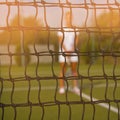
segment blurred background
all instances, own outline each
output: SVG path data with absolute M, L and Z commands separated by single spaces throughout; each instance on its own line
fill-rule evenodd
M 36 62 L 36 57 L 30 54 L 37 52 L 41 52 L 48 51 L 58 52 L 58 44 L 57 31 L 61 29 L 64 25 L 63 17 L 66 10 L 70 10 L 72 13 L 74 18 L 72 22 L 73 27 L 77 28 L 78 32 L 80 32 L 79 37 L 78 49 L 81 54 L 82 52 L 81 58 L 81 62 L 86 64 L 92 62 L 99 62 L 100 60 L 99 56 L 104 52 L 104 54 L 108 54 L 108 57 L 105 58 L 109 60 L 108 62 L 112 61 L 111 60 L 108 53 L 112 53 L 112 52 L 116 51 L 116 55 L 120 50 L 120 33 L 119 35 L 120 29 L 120 16 L 119 18 L 120 12 L 118 8 L 120 3 L 120 0 L 85 0 L 87 1 L 81 0 L 34 0 L 19 0 L 4 0 L 0 0 L 0 13 L 1 17 L 0 22 L 0 53 L 5 54 L 1 56 L 0 55 L 1 63 L 6 65 L 10 63 L 10 57 L 5 53 L 11 53 L 16 54 L 12 59 L 12 64 L 22 65 L 24 61 L 32 64 Z M 51 62 L 51 58 L 48 56 L 40 58 L 40 62 L 44 62 L 47 63 Z M 57 63 L 58 57 L 56 54 L 55 59 Z M 23 54 L 20 57 L 19 54 Z M 83 56 L 87 54 L 89 56 Z

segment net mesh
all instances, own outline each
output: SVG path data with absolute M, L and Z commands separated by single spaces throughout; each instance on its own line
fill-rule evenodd
M 44 119 L 60 120 L 65 119 L 80 119 L 84 120 L 91 119 L 120 119 L 120 69 L 120 46 L 119 34 L 120 20 L 119 16 L 120 14 L 120 0 L 105 0 L 103 1 L 93 0 L 21 0 L 0 0 L 0 12 L 1 16 L 0 25 L 1 36 L 0 55 L 0 120 L 12 119 L 17 120 L 21 119 L 25 120 L 27 119 L 31 120 Z M 69 11 L 73 14 L 74 18 L 71 25 L 75 32 L 79 32 L 79 41 L 77 46 L 75 46 L 75 52 L 78 56 L 77 77 L 70 74 L 62 76 L 65 82 L 66 90 L 64 95 L 58 94 L 60 76 L 59 75 L 60 68 L 57 62 L 58 57 L 61 53 L 65 58 L 67 54 L 58 50 L 58 45 L 57 32 L 64 32 L 64 19 L 65 11 Z M 78 81 L 80 89 L 80 94 L 73 94 L 71 88 L 71 83 L 73 79 L 79 80 Z

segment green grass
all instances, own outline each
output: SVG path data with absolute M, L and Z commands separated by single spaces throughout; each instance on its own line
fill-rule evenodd
M 80 119 L 89 120 L 93 120 L 93 116 L 95 120 L 107 120 L 109 115 L 109 120 L 118 120 L 118 114 L 101 106 L 98 106 L 98 103 L 94 103 L 89 100 L 75 94 L 69 91 L 66 94 L 60 95 L 57 90 L 56 87 L 60 81 L 57 79 L 49 79 L 45 78 L 47 77 L 59 76 L 59 71 L 60 69 L 58 64 L 53 64 L 53 67 L 49 64 L 41 64 L 37 67 L 36 65 L 29 65 L 24 67 L 12 66 L 1 66 L 0 72 L 1 78 L 0 84 L 0 88 L 3 88 L 0 94 L 0 102 L 7 106 L 0 107 L 0 120 L 1 120 L 3 114 L 4 120 L 12 120 L 16 117 L 16 120 L 26 120 L 30 118 L 32 120 L 39 120 L 43 118 L 45 120 L 58 120 L 58 116 L 60 120 L 67 120 L 71 118 L 73 120 L 82 120 Z M 83 64 L 80 64 L 79 69 L 79 73 L 83 78 L 78 80 L 79 85 L 81 88 L 83 93 L 93 97 L 99 100 L 107 100 L 111 106 L 115 107 L 116 109 L 120 106 L 120 102 L 116 103 L 114 99 L 120 100 L 120 70 L 118 64 L 114 69 L 114 65 L 110 64 L 105 64 L 104 66 L 100 64 L 93 64 L 92 66 Z M 104 77 L 104 72 L 107 76 L 111 76 L 115 75 L 117 79 L 98 79 L 94 77 L 99 76 Z M 72 79 L 67 81 L 68 86 L 72 87 Z M 36 80 L 36 75 L 40 79 Z M 115 102 L 109 102 L 109 100 L 113 100 Z M 31 79 L 26 79 L 27 76 Z M 93 79 L 89 79 L 90 77 L 95 78 Z

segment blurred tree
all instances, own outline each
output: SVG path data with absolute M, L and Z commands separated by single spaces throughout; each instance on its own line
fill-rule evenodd
M 96 20 L 91 23 L 91 28 L 87 28 L 87 26 L 83 26 L 84 29 L 85 27 L 87 31 L 80 32 L 79 39 L 80 37 L 79 47 L 80 51 L 84 53 L 82 54 L 88 54 L 86 57 L 86 55 L 81 56 L 81 59 L 86 62 L 84 63 L 89 63 L 91 60 L 91 52 L 93 51 L 96 60 L 98 54 L 100 53 L 98 52 L 102 50 L 106 52 L 113 50 L 112 51 L 120 50 L 120 22 L 119 11 L 115 11 L 113 10 L 108 12 L 104 11 L 103 13 L 96 17 Z M 94 34 L 94 36 L 93 37 L 93 32 Z M 92 31 L 96 31 L 94 32 Z M 94 42 L 93 40 L 94 38 Z M 94 50 L 93 48 L 94 46 Z
M 32 16 L 30 16 L 26 18 L 22 18 L 22 24 L 19 18 L 17 17 L 19 16 L 15 16 L 15 18 L 13 18 L 13 20 L 9 22 L 9 28 L 11 29 L 5 30 L 4 31 L 0 33 L 1 37 L 0 38 L 0 44 L 13 44 L 17 46 L 17 48 L 22 48 L 18 46 L 21 46 L 21 39 L 22 38 L 20 37 L 23 37 L 22 41 L 24 45 L 24 47 L 27 47 L 28 49 L 27 45 L 30 44 L 43 44 L 48 45 L 48 48 L 50 44 L 53 44 L 55 49 L 55 51 L 56 51 L 58 47 L 57 46 L 57 42 L 58 42 L 57 40 L 56 33 L 55 31 L 51 31 L 45 28 L 43 24 L 41 19 L 36 19 Z M 55 57 L 55 60 L 57 60 L 57 57 Z M 22 36 L 21 36 L 21 33 L 22 31 Z
M 9 40 L 11 44 L 19 44 L 21 36 L 21 32 L 22 30 L 24 37 L 23 35 L 24 39 L 24 43 L 28 43 L 27 44 L 32 42 L 33 41 L 35 40 L 33 39 L 39 39 L 39 37 L 34 35 L 35 33 L 36 32 L 40 32 L 36 30 L 35 32 L 36 25 L 38 28 L 39 26 L 39 28 L 43 26 L 42 21 L 37 19 L 37 20 L 32 16 L 26 17 L 28 18 L 23 18 L 22 22 L 24 23 L 20 24 L 20 19 L 19 21 L 18 16 L 15 16 L 9 23 L 9 29 L 6 29 L 0 33 L 1 37 L 0 38 L 0 43 L 3 44 L 8 44 L 8 42 Z M 32 30 L 30 29 L 35 28 Z
M 106 11 L 104 11 L 101 15 L 97 17 L 96 21 L 97 22 L 93 24 L 97 24 L 96 25 L 99 30 L 100 35 L 99 33 L 98 36 L 96 33 L 97 38 L 99 37 L 101 45 L 100 44 L 101 49 L 108 51 L 112 50 L 110 49 L 114 50 L 118 50 L 119 49 L 118 47 L 118 43 L 120 46 L 120 22 L 119 11 L 113 10 L 112 10 L 108 12 Z

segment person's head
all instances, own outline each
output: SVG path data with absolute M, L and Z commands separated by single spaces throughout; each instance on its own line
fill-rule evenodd
M 72 23 L 72 14 L 69 10 L 67 13 L 66 11 L 65 17 L 66 25 L 67 27 L 71 27 Z

